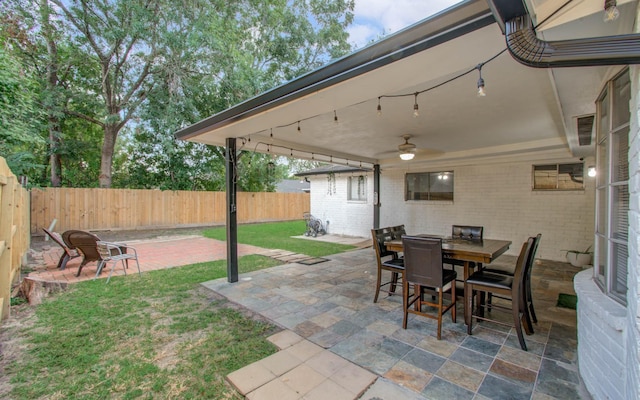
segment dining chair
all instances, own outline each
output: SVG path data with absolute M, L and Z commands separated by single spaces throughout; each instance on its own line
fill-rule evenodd
M 399 282 L 403 279 L 404 271 L 404 260 L 398 257 L 396 252 L 389 251 L 385 245 L 385 242 L 394 239 L 391 231 L 387 228 L 372 229 L 373 248 L 375 249 L 377 264 L 377 275 L 375 295 L 373 303 L 376 303 L 382 288 L 388 286 L 388 290 L 383 290 L 390 295 L 394 294 Z M 390 271 L 392 280 L 382 283 L 382 271 Z
M 525 300 L 530 317 L 534 324 L 538 322 L 533 303 L 533 299 L 531 287 L 531 277 L 533 266 L 535 263 L 535 257 L 541 238 L 541 234 L 538 234 L 535 238 L 534 246 L 527 261 L 527 273 L 525 277 L 525 293 L 526 298 Z M 514 276 L 514 267 L 508 267 L 497 264 L 498 265 L 489 264 L 492 266 L 484 269 L 485 271 L 494 273 L 505 274 L 510 276 Z M 489 294 L 487 297 L 487 302 L 490 307 L 493 295 Z M 500 295 L 495 297 L 503 298 Z
M 475 271 L 465 282 L 465 320 L 467 324 L 467 334 L 472 335 L 473 319 L 483 320 L 505 325 L 511 325 L 501 320 L 486 317 L 483 311 L 486 308 L 511 312 L 515 329 L 522 349 L 527 351 L 522 328 L 524 324 L 527 335 L 533 332 L 528 330 L 531 325 L 530 321 L 526 321 L 528 315 L 524 293 L 525 277 L 527 273 L 527 261 L 533 249 L 536 238 L 531 237 L 523 244 L 519 254 L 513 276 L 489 272 L 483 270 Z M 475 294 L 488 294 L 488 293 L 511 297 L 511 307 L 494 304 L 490 306 L 481 302 L 478 306 L 479 310 L 473 311 Z
M 404 236 L 402 239 L 404 252 L 405 272 L 403 283 L 403 308 L 404 312 L 403 323 L 403 329 L 407 329 L 408 314 L 410 313 L 437 320 L 437 339 L 441 340 L 442 320 L 443 314 L 451 309 L 452 319 L 456 323 L 456 287 L 455 283 L 456 271 L 443 268 L 442 253 L 442 239 L 436 238 Z M 426 291 L 438 295 L 437 303 L 425 300 Z M 423 306 L 433 307 L 437 308 L 437 314 L 433 315 L 423 311 Z M 449 305 L 444 306 L 444 299 L 446 291 L 450 293 Z M 409 291 L 409 285 L 413 285 L 412 295 Z
M 103 267 L 107 265 L 109 262 L 113 262 L 106 284 L 108 283 L 118 262 L 122 262 L 125 275 L 127 274 L 126 270 L 128 266 L 128 260 L 132 259 L 136 261 L 137 268 L 140 276 L 141 272 L 136 249 L 123 243 L 114 243 L 99 241 L 96 244 L 97 249 L 101 259 L 94 279 L 98 277 L 102 271 Z
M 451 235 L 452 239 L 459 239 L 473 241 L 478 241 L 483 239 L 483 226 L 456 225 L 452 225 L 452 233 Z M 456 269 L 456 267 L 463 267 L 465 262 L 462 260 L 452 259 L 448 257 L 444 257 L 444 263 L 450 265 L 452 269 Z M 482 268 L 482 263 L 470 262 L 470 268 Z M 464 279 L 456 279 L 459 285 L 464 285 Z
M 64 241 L 62 237 L 59 233 L 43 228 L 43 230 L 47 236 L 48 236 L 59 246 L 64 250 L 57 264 L 57 269 L 64 270 L 68 261 L 74 258 L 80 257 L 82 255 L 74 248 L 70 248 Z
M 87 264 L 94 261 L 99 262 L 101 258 L 97 250 L 96 243 L 101 239 L 97 236 L 89 232 L 78 230 L 69 230 L 62 233 L 63 240 L 68 247 L 73 248 L 79 251 L 83 258 L 77 272 L 76 277 L 80 275 L 82 268 Z

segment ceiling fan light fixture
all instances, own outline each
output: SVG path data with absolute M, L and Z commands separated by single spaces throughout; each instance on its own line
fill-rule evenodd
M 401 159 L 405 161 L 412 160 L 415 156 L 416 145 L 408 142 L 408 141 L 411 136 L 409 135 L 404 135 L 403 138 L 406 142 L 398 146 L 399 155 Z
M 399 155 L 402 160 L 406 161 L 411 160 L 414 158 L 415 154 L 412 152 L 401 152 L 400 155 Z

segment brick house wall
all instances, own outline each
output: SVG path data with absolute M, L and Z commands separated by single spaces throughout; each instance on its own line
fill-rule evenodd
M 585 249 L 593 243 L 594 227 L 594 178 L 585 178 L 586 188 L 582 191 L 556 191 L 548 192 L 532 191 L 532 164 L 576 162 L 575 158 L 510 162 L 430 169 L 411 169 L 411 172 L 454 170 L 454 202 L 404 201 L 404 170 L 382 170 L 381 175 L 381 227 L 404 224 L 408 233 L 426 232 L 445 235 L 450 234 L 452 224 L 484 225 L 484 237 L 511 240 L 517 244 L 538 233 L 542 233 L 542 240 L 537 257 L 554 260 L 565 260 L 563 249 Z M 325 222 L 329 220 L 329 233 L 369 237 L 373 222 L 373 202 L 372 173 L 367 175 L 367 201 L 363 203 L 347 201 L 347 179 L 350 174 L 336 174 L 335 193 L 329 193 L 327 175 L 311 177 L 311 213 Z M 518 255 L 519 246 L 514 244 L 508 254 Z M 594 160 L 586 160 L 585 165 L 595 164 Z

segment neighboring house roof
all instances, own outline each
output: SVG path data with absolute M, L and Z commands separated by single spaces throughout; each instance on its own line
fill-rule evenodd
M 276 184 L 276 192 L 285 193 L 291 193 L 310 192 L 310 183 L 305 181 L 287 179 L 280 182 Z
M 368 168 L 336 165 L 329 165 L 327 166 L 323 166 L 294 174 L 296 176 L 298 176 L 305 177 L 303 176 L 321 175 L 332 173 L 341 173 L 364 172 L 368 172 L 372 170 Z

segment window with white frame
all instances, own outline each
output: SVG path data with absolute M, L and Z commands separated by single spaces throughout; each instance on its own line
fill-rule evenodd
M 453 171 L 441 171 L 437 172 L 407 173 L 405 176 L 405 200 L 419 200 L 442 201 L 453 201 L 454 181 L 454 176 Z
M 626 70 L 608 83 L 597 101 L 598 117 L 597 141 L 596 210 L 596 241 L 594 271 L 596 280 L 605 293 L 622 304 L 626 304 L 628 250 L 629 175 L 628 162 L 630 114 L 629 107 L 631 86 L 628 70 Z
M 361 175 L 357 176 L 350 176 L 348 179 L 348 201 L 360 201 L 364 202 L 367 201 L 367 180 L 365 175 Z
M 557 164 L 533 165 L 533 190 L 584 190 L 584 163 L 567 163 L 565 164 Z

